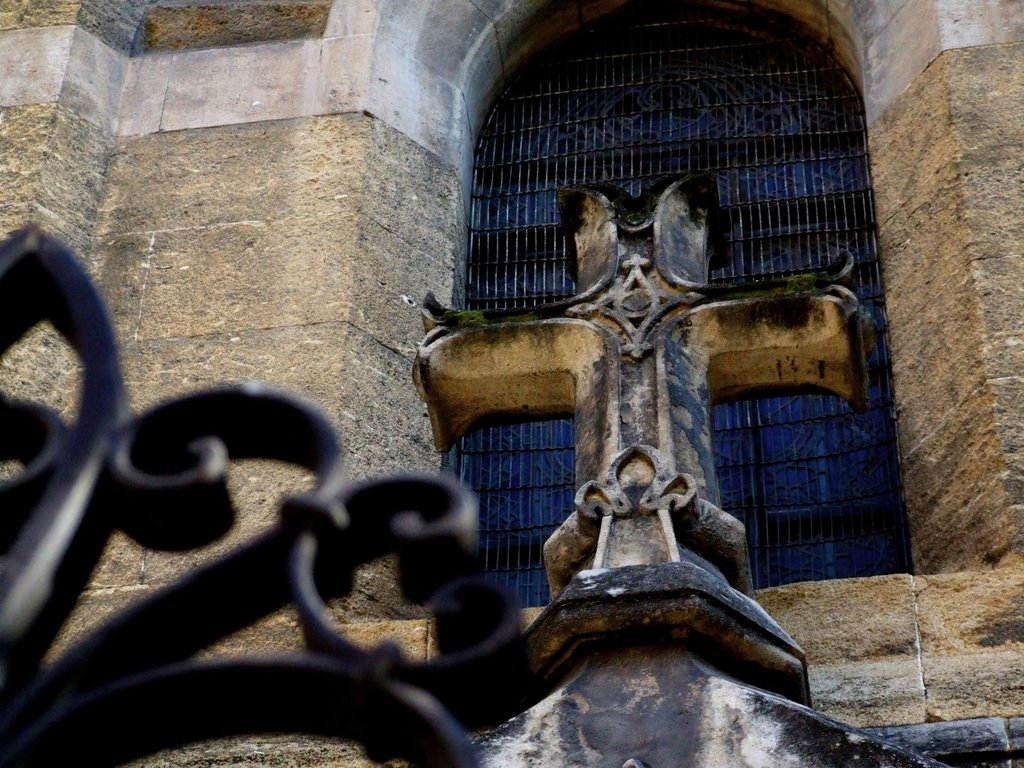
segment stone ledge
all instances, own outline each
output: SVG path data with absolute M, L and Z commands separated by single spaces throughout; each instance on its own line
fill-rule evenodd
M 999 718 L 979 718 L 975 719 L 942 722 L 926 723 L 908 726 L 865 728 L 868 733 L 900 748 L 955 765 L 983 765 L 987 767 L 1003 766 L 1020 751 L 1021 718 L 1006 720 Z

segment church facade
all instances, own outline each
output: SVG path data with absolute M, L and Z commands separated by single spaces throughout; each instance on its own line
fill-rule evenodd
M 355 478 L 413 468 L 436 472 L 442 462 L 410 373 L 423 332 L 420 306 L 429 291 L 447 306 L 464 306 L 475 149 L 495 101 L 530 63 L 586 30 L 640 12 L 626 0 L 296 0 L 290 3 L 25 0 L 0 7 L 0 164 L 4 178 L 0 223 L 5 232 L 35 221 L 72 245 L 105 295 L 120 341 L 128 390 L 137 411 L 170 396 L 224 382 L 259 379 L 305 394 L 327 411 L 342 436 Z M 805 651 L 813 708 L 857 727 L 881 728 L 897 742 L 966 764 L 1008 765 L 1024 729 L 1024 530 L 1024 330 L 1024 119 L 1024 5 L 1018 0 L 816 0 L 707 2 L 713 11 L 744 11 L 817 46 L 841 66 L 863 98 L 886 309 L 911 573 L 790 583 L 758 590 L 756 598 Z M 64 639 L 188 571 L 215 552 L 169 554 L 146 551 L 126 538 L 113 541 Z M 429 619 L 399 599 L 389 562 L 368 569 L 335 613 L 347 632 L 367 642 L 395 636 L 413 657 L 432 653 Z M 348 747 L 300 737 L 262 737 L 196 746 L 150 759 L 152 765 L 357 765 L 361 759 Z M 8 354 L 1 370 L 4 390 L 47 401 L 73 418 L 75 364 L 56 336 L 41 328 Z M 244 515 L 233 540 L 241 541 L 274 519 L 278 494 L 305 481 L 299 472 L 242 462 L 232 480 Z M 297 639 L 294 617 L 284 612 L 223 643 L 223 650 L 287 647 Z

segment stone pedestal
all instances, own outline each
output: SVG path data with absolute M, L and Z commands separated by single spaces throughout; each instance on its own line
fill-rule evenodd
M 642 768 L 749 766 L 938 766 L 936 762 L 909 754 L 807 708 L 806 666 L 800 649 L 755 601 L 728 586 L 722 577 L 696 560 L 581 572 L 535 622 L 528 634 L 535 676 L 552 690 L 530 708 L 480 739 L 484 765 L 496 768 L 531 768 L 545 766 L 600 768 Z

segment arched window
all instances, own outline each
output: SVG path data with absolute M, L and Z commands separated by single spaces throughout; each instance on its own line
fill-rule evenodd
M 855 259 L 858 296 L 877 324 L 878 342 L 870 360 L 871 407 L 860 416 L 831 394 L 775 397 L 715 406 L 713 417 L 716 460 L 723 507 L 746 522 L 755 583 L 760 587 L 804 580 L 870 575 L 908 570 L 883 301 L 862 103 L 846 73 L 825 51 L 788 28 L 749 13 L 688 9 L 667 17 L 634 12 L 585 31 L 529 66 L 498 101 L 486 124 L 476 152 L 467 287 L 469 307 L 527 307 L 538 301 L 572 294 L 556 197 L 559 187 L 610 181 L 636 194 L 661 177 L 688 171 L 711 171 L 717 176 L 721 229 L 729 246 L 728 265 L 712 274 L 716 281 L 752 281 L 825 266 L 847 252 Z M 573 427 L 571 419 L 481 428 L 461 442 L 461 478 L 481 493 L 481 559 L 484 567 L 534 605 L 547 599 L 540 549 L 545 539 L 571 511 L 574 490 L 572 463 Z

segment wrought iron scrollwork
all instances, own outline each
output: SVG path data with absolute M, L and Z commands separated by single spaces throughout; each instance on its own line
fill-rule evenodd
M 92 765 L 112 765 L 161 749 L 215 736 L 274 731 L 293 731 L 357 739 L 373 759 L 407 758 L 433 766 L 472 766 L 476 761 L 464 730 L 497 721 L 514 713 L 526 676 L 517 609 L 509 597 L 480 579 L 475 564 L 476 501 L 453 481 L 431 476 L 406 476 L 353 484 L 344 477 L 339 440 L 321 412 L 296 396 L 255 384 L 194 394 L 132 418 L 124 392 L 111 327 L 100 299 L 74 255 L 55 240 L 29 228 L 0 246 L 0 354 L 40 320 L 49 320 L 79 355 L 83 370 L 79 417 L 70 425 L 39 405 L 0 399 L 0 458 L 19 460 L 22 471 L 0 484 L 0 541 L 5 547 L 0 574 L 0 766 L 49 766 L 76 754 L 88 754 Z M 111 534 L 119 529 L 147 548 L 178 551 L 213 543 L 231 527 L 235 515 L 224 477 L 230 459 L 272 458 L 306 467 L 316 478 L 311 490 L 283 500 L 277 525 L 237 550 L 193 572 L 101 625 L 50 666 L 40 663 L 78 597 Z M 410 662 L 390 643 L 366 651 L 350 643 L 328 619 L 326 600 L 349 592 L 355 567 L 394 550 L 398 554 L 403 592 L 436 615 L 439 655 L 427 662 Z M 260 657 L 194 657 L 197 651 L 291 602 L 296 607 L 307 647 L 294 653 Z

